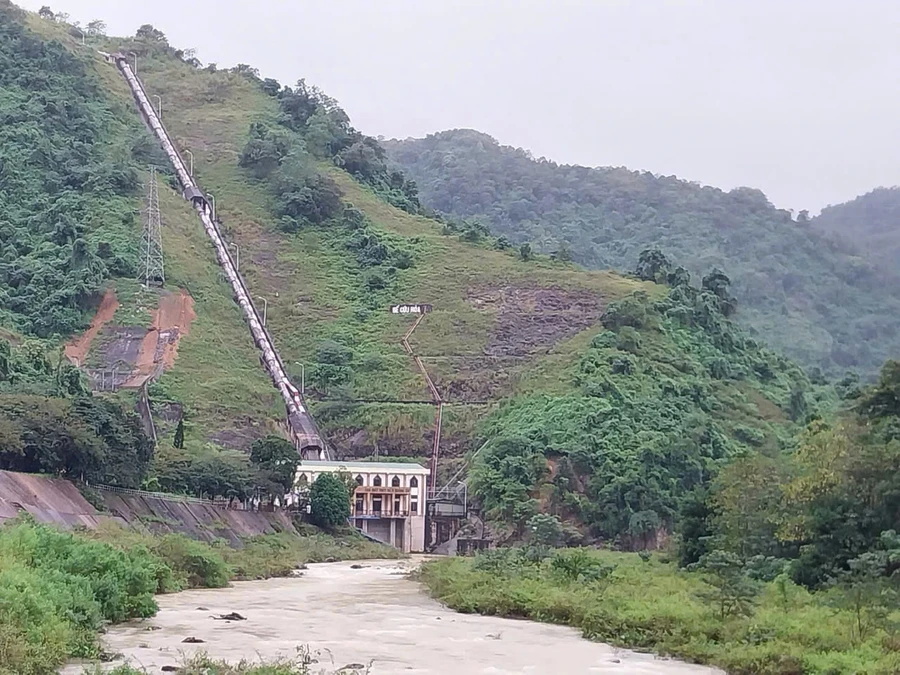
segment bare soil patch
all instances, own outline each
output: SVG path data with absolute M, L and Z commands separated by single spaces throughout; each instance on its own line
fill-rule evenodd
M 189 333 L 191 323 L 196 317 L 193 307 L 193 300 L 186 291 L 182 290 L 178 294 L 168 293 L 161 296 L 158 307 L 152 314 L 152 325 L 142 340 L 136 357 L 133 363 L 134 367 L 131 378 L 124 386 L 129 387 L 140 387 L 146 380 L 173 366 L 177 355 L 178 342 L 182 336 Z
M 107 323 L 111 321 L 119 305 L 114 289 L 108 289 L 104 294 L 99 307 L 87 330 L 82 335 L 65 346 L 64 351 L 65 355 L 74 365 L 79 366 L 83 365 L 90 349 L 91 344 Z
M 100 388 L 117 387 L 139 387 L 148 379 L 173 366 L 177 355 L 178 342 L 182 336 L 188 334 L 192 322 L 196 317 L 191 296 L 184 289 L 177 293 L 165 292 L 160 296 L 158 307 L 152 313 L 151 327 L 109 325 L 119 305 L 114 291 L 109 289 L 104 296 L 100 306 L 87 331 L 64 348 L 68 359 L 77 366 L 85 367 L 89 353 L 97 367 L 89 370 L 91 377 Z
M 494 313 L 498 321 L 485 349 L 485 354 L 491 356 L 520 356 L 547 352 L 557 343 L 574 336 L 597 322 L 603 310 L 600 296 L 592 291 L 555 288 L 531 288 L 520 286 L 507 286 L 500 288 L 478 289 L 469 290 L 468 301 L 478 310 Z
M 488 401 L 507 394 L 514 389 L 523 368 L 534 358 L 550 352 L 557 343 L 568 339 L 597 323 L 604 308 L 601 297 L 597 294 L 583 289 L 539 288 L 520 286 L 507 286 L 496 288 L 470 289 L 467 300 L 477 310 L 494 315 L 495 323 L 482 354 L 426 362 L 426 366 L 443 398 L 448 401 Z

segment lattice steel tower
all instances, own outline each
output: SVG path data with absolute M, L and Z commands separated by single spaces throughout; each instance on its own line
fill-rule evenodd
M 145 286 L 162 286 L 164 282 L 164 268 L 161 235 L 161 219 L 158 198 L 157 176 L 155 167 L 150 167 L 150 176 L 148 185 L 146 213 L 143 234 L 143 261 L 141 273 L 141 280 Z

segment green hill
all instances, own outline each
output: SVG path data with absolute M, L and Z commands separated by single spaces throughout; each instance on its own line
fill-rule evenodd
M 900 187 L 886 188 L 881 187 L 848 202 L 826 207 L 812 222 L 814 228 L 829 233 L 862 253 L 882 270 L 895 276 L 900 268 Z
M 592 268 L 630 270 L 643 248 L 656 247 L 697 275 L 719 266 L 731 276 L 740 310 L 738 320 L 779 350 L 807 366 L 815 366 L 835 375 L 852 368 L 871 376 L 885 359 L 900 352 L 900 286 L 847 246 L 822 236 L 803 214 L 795 221 L 789 212 L 774 208 L 760 191 L 743 187 L 728 192 L 670 177 L 618 168 L 591 168 L 564 165 L 531 156 L 527 151 L 501 145 L 490 136 L 471 130 L 450 130 L 418 139 L 385 142 L 390 157 L 417 182 L 423 202 L 435 210 L 461 218 L 479 219 L 514 242 L 530 241 L 539 250 L 549 253 L 563 248 L 574 260 Z
M 476 466 L 477 493 L 491 516 L 518 526 L 537 508 L 561 514 L 588 536 L 645 544 L 671 528 L 686 496 L 706 483 L 731 456 L 782 450 L 807 416 L 830 405 L 829 394 L 813 385 L 798 367 L 766 350 L 729 321 L 733 305 L 728 279 L 722 272 L 695 279 L 653 251 L 643 256 L 636 277 L 577 268 L 569 262 L 516 249 L 475 227 L 459 230 L 424 215 L 413 183 L 389 167 L 379 143 L 355 130 L 337 103 L 303 81 L 286 88 L 243 65 L 225 72 L 205 66 L 168 44 L 163 34 L 148 26 L 129 39 L 95 38 L 83 48 L 63 24 L 27 17 L 28 25 L 56 50 L 63 44 L 98 101 L 135 140 L 122 160 L 144 180 L 147 164 L 166 165 L 148 145 L 124 79 L 95 50 L 134 52 L 149 95 L 162 97 L 164 122 L 180 147 L 193 153 L 197 181 L 215 196 L 217 213 L 236 248 L 249 289 L 266 308 L 268 326 L 296 382 L 303 375 L 315 415 L 340 457 L 386 455 L 425 458 L 430 454 L 434 413 L 424 380 L 400 343 L 413 318 L 390 313 L 390 304 L 420 301 L 434 306 L 410 339 L 446 400 L 440 475 L 449 475 L 465 453 L 489 441 Z M 246 469 L 227 448 L 243 450 L 254 440 L 278 430 L 281 412 L 198 219 L 176 193 L 163 183 L 160 198 L 168 288 L 190 292 L 197 318 L 178 344 L 177 356 L 150 391 L 162 438 L 150 476 L 156 486 L 183 489 L 183 475 L 226 476 L 212 490 L 244 490 Z M 133 271 L 108 272 L 105 283 L 119 292 L 117 317 L 146 322 L 148 297 L 134 290 Z M 137 181 L 123 190 L 123 213 L 139 209 Z M 141 233 L 137 218 L 122 230 L 123 241 L 134 247 Z M 171 448 L 176 419 L 183 414 L 184 448 Z M 65 334 L 44 343 L 52 350 Z M 99 301 L 100 283 L 88 295 Z

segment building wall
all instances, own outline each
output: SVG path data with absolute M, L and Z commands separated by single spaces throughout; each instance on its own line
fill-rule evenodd
M 337 462 L 322 464 L 304 462 L 298 467 L 296 480 L 297 490 L 312 484 L 321 473 L 347 473 L 359 486 L 351 498 L 351 520 L 368 534 L 405 552 L 424 552 L 426 538 L 425 529 L 426 498 L 428 487 L 428 470 L 418 465 L 384 467 L 374 463 L 370 466 L 362 467 L 358 465 L 347 466 Z

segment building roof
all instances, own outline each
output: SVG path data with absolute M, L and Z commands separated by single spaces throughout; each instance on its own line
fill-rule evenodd
M 429 473 L 429 470 L 416 463 L 386 462 L 344 461 L 334 461 L 302 460 L 300 463 L 300 468 L 320 468 L 324 469 L 331 468 L 341 468 L 372 471 L 396 471 L 411 470 L 417 473 Z

